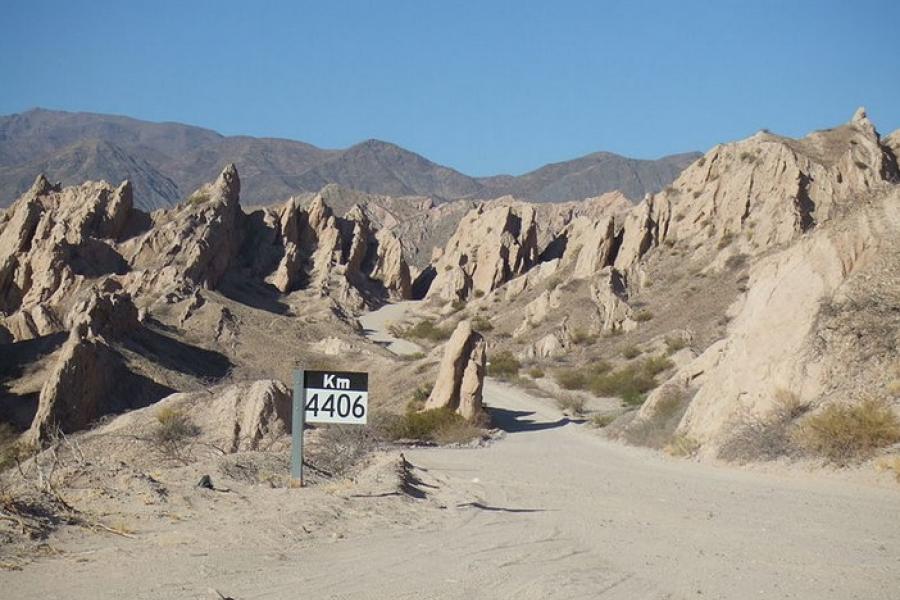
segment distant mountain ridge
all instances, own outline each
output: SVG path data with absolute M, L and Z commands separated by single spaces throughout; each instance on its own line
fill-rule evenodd
M 371 139 L 342 150 L 328 150 L 294 140 L 223 135 L 208 129 L 175 123 L 154 123 L 120 116 L 36 109 L 0 118 L 0 207 L 7 206 L 30 186 L 38 172 L 69 185 L 102 178 L 115 183 L 127 178 L 134 184 L 136 201 L 142 208 L 153 209 L 177 203 L 231 162 L 240 165 L 244 187 L 242 195 L 246 204 L 269 204 L 303 192 L 314 192 L 331 183 L 363 192 L 395 196 L 428 196 L 441 200 L 496 197 L 510 194 L 521 199 L 546 202 L 578 200 L 617 189 L 634 200 L 663 188 L 701 154 L 695 152 L 674 155 L 655 160 L 639 160 L 603 152 L 545 166 L 520 176 L 471 177 L 390 143 Z

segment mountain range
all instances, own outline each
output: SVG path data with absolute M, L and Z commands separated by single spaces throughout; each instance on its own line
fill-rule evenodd
M 175 123 L 154 123 L 121 116 L 34 109 L 0 118 L 0 207 L 8 206 L 30 186 L 39 172 L 64 184 L 103 179 L 114 183 L 128 178 L 134 186 L 136 205 L 148 210 L 176 204 L 218 173 L 225 163 L 240 165 L 244 187 L 241 194 L 246 204 L 270 204 L 302 192 L 314 192 L 331 183 L 363 192 L 396 196 L 427 196 L 439 200 L 509 196 L 540 202 L 558 202 L 583 199 L 617 189 L 635 201 L 670 184 L 685 167 L 701 156 L 694 151 L 653 160 L 633 159 L 602 151 L 564 162 L 550 164 L 519 176 L 471 177 L 386 141 L 368 140 L 342 150 L 324 149 L 294 140 L 223 135 L 208 129 Z

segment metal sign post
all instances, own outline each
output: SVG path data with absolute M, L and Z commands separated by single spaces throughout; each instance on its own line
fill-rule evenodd
M 296 370 L 294 373 L 292 411 L 292 453 L 291 474 L 292 484 L 298 487 L 303 487 L 303 430 L 305 426 L 305 399 L 304 370 Z
M 315 371 L 301 369 L 294 371 L 294 379 L 292 409 L 292 454 L 291 471 L 292 487 L 303 487 L 303 430 L 306 422 L 313 423 L 324 423 L 365 425 L 367 421 L 368 407 L 368 374 L 359 372 Z

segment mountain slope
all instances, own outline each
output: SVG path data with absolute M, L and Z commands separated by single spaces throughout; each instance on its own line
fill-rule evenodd
M 152 209 L 177 203 L 203 182 L 213 178 L 227 162 L 238 164 L 244 177 L 247 204 L 269 204 L 302 192 L 314 192 L 331 183 L 364 192 L 388 195 L 424 195 L 440 200 L 463 198 L 490 198 L 509 194 L 522 199 L 551 202 L 578 200 L 618 189 L 635 200 L 665 187 L 700 154 L 691 153 L 654 160 L 635 160 L 603 152 L 541 168 L 523 175 L 473 178 L 390 143 L 372 139 L 342 150 L 327 150 L 293 140 L 222 135 L 211 130 L 174 123 L 154 123 L 118 116 L 36 109 L 0 118 L 0 207 L 6 206 L 26 190 L 39 172 L 68 185 L 101 178 L 116 182 L 129 177 L 134 185 L 136 206 Z

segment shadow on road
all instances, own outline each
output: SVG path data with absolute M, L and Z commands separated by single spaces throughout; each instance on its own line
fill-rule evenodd
M 545 512 L 545 509 L 519 508 L 511 508 L 490 506 L 479 502 L 469 502 L 457 505 L 458 508 L 469 507 L 477 508 L 482 510 L 495 512 L 518 513 L 526 513 Z
M 538 421 L 526 418 L 536 414 L 532 411 L 520 411 L 491 407 L 486 407 L 492 422 L 495 426 L 509 433 L 543 430 L 555 428 L 564 426 L 573 421 L 565 417 L 554 421 Z

